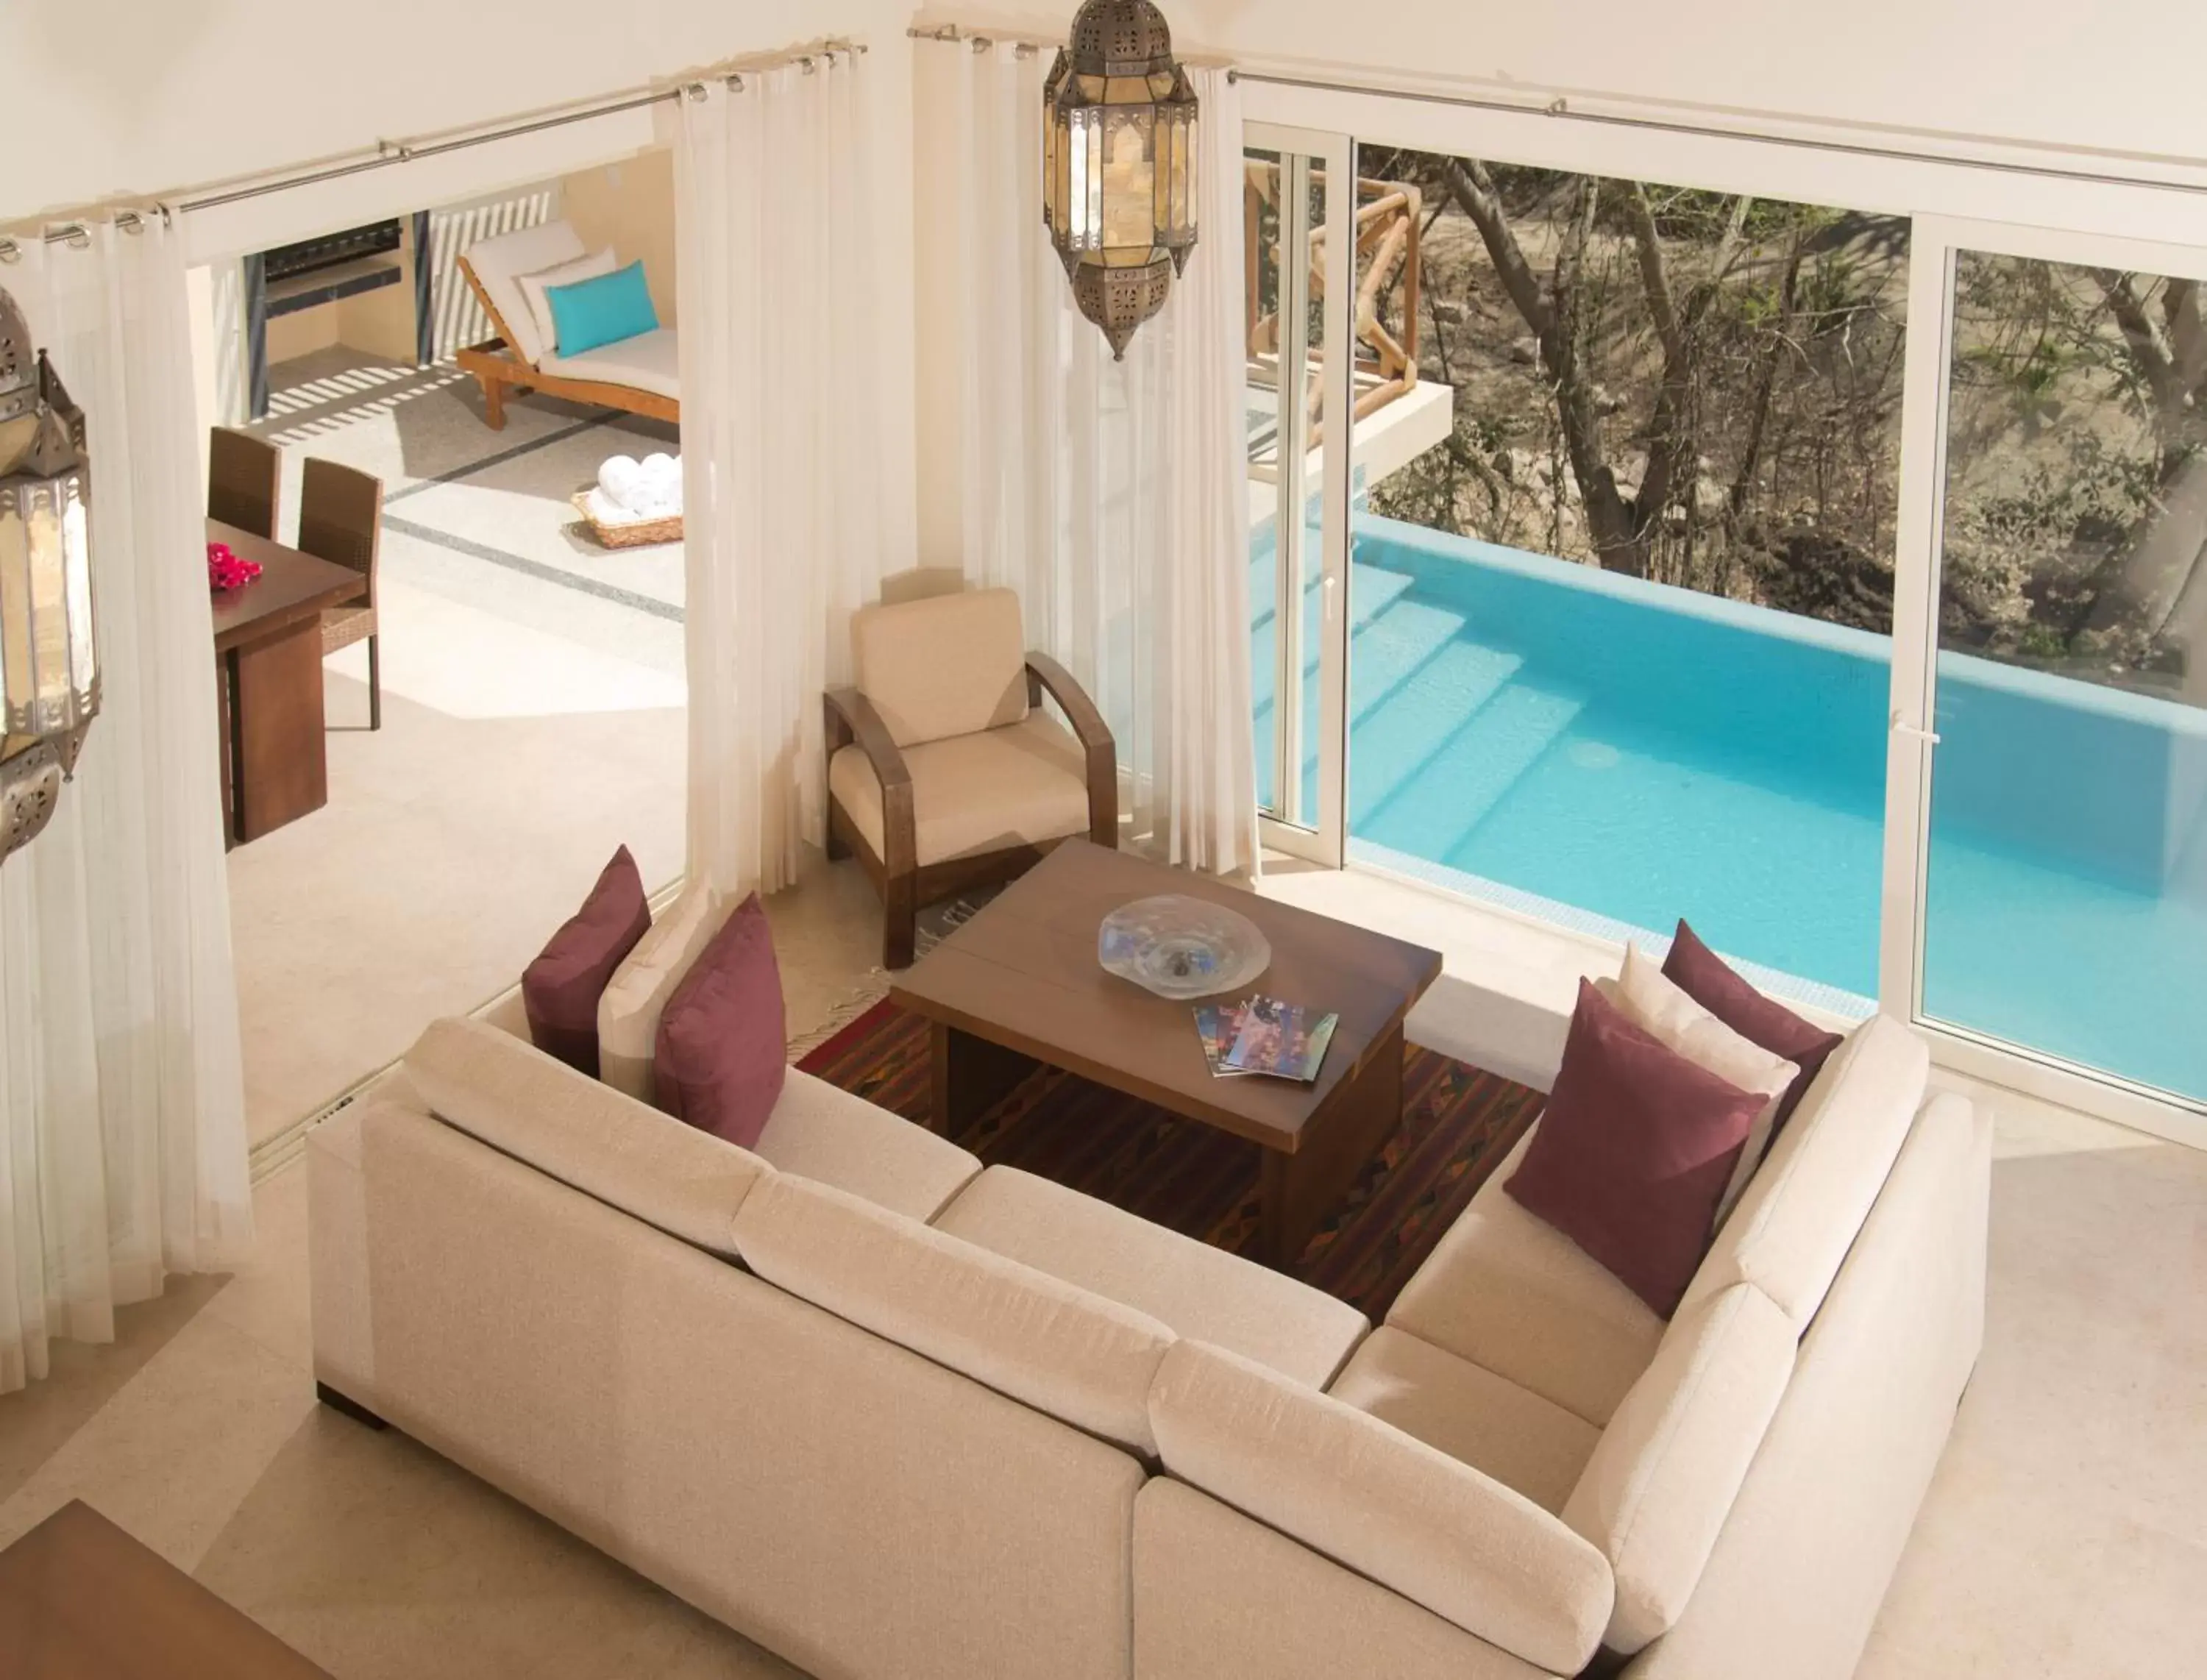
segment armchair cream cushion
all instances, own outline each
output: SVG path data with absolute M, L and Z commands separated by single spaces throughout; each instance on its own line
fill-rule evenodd
M 902 753 L 912 780 L 917 863 L 923 866 L 1021 844 L 1038 844 L 1089 831 L 1091 820 L 1085 753 L 1077 740 L 1053 719 L 1037 712 L 1014 725 L 942 739 L 908 748 Z M 886 859 L 880 784 L 862 749 L 853 744 L 836 752 L 829 765 L 829 790 L 877 858 Z
M 851 631 L 857 689 L 871 702 L 897 746 L 903 750 L 1020 723 L 1028 716 L 1025 639 L 1019 598 L 1013 590 L 996 588 L 864 607 L 852 615 Z

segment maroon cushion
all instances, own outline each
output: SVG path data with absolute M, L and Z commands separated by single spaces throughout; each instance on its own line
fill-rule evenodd
M 657 1106 L 685 1122 L 747 1148 L 756 1145 L 782 1091 L 787 1069 L 784 1001 L 769 924 L 756 893 L 732 914 L 679 983 L 662 1013 L 655 1040 L 655 1075 Z
M 1675 1310 L 1709 1242 L 1716 1209 L 1754 1120 L 1767 1097 L 1737 1088 L 1676 1054 L 1642 1030 L 1582 979 L 1561 1067 L 1533 1142 L 1504 1191 L 1529 1211 L 1568 1236 L 1666 1318 Z
M 1827 1058 L 1844 1042 L 1843 1037 L 1809 1023 L 1761 993 L 1717 956 L 1681 918 L 1661 972 L 1726 1025 L 1760 1047 L 1796 1065 L 1800 1071 L 1783 1096 L 1769 1134 L 1773 1142 Z
M 522 990 L 531 1039 L 535 1047 L 595 1079 L 599 1073 L 598 1001 L 616 969 L 650 926 L 650 914 L 637 864 L 625 845 L 615 852 L 578 912 L 562 927 L 523 973 Z

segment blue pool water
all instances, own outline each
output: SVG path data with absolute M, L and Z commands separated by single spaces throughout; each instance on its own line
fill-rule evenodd
M 1682 913 L 1720 950 L 1795 980 L 1797 994 L 1840 1004 L 1876 995 L 1890 667 L 1885 638 L 1358 514 L 1351 592 L 1349 828 L 1352 852 L 1617 935 L 1665 935 Z M 1926 922 L 1925 1005 L 1934 1017 L 2191 1097 L 2207 1097 L 2207 712 L 1950 655 L 1943 655 Z M 1271 804 L 1275 571 L 1268 552 L 1252 561 L 1259 782 Z M 1307 638 L 1305 798 L 1316 808 L 1316 641 Z

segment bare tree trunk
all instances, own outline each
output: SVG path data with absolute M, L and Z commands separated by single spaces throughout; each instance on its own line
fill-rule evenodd
M 1749 425 L 1742 457 L 1727 496 L 1727 523 L 1736 529 L 1753 491 L 1757 475 L 1780 362 L 1789 350 L 1804 247 L 1801 230 L 1797 227 L 1792 236 L 1779 292 L 1779 312 L 1770 354 L 1761 359 L 1750 404 Z
M 1554 386 L 1565 451 L 1585 509 L 1589 535 L 1602 567 L 1645 577 L 1648 559 L 1632 510 L 1618 490 L 1615 474 L 1606 459 L 1600 417 L 1577 356 L 1580 271 L 1599 204 L 1597 183 L 1582 176 L 1572 229 L 1560 250 L 1549 288 L 1545 293 L 1507 220 L 1485 164 L 1450 158 L 1442 165 L 1444 185 L 1475 225 L 1511 302 L 1534 337 L 1541 361 Z

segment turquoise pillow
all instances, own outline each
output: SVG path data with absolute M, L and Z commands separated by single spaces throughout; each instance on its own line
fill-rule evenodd
M 639 260 L 612 273 L 568 284 L 546 288 L 545 295 L 553 318 L 557 355 L 569 356 L 655 331 L 659 325 L 647 286 L 643 263 Z

